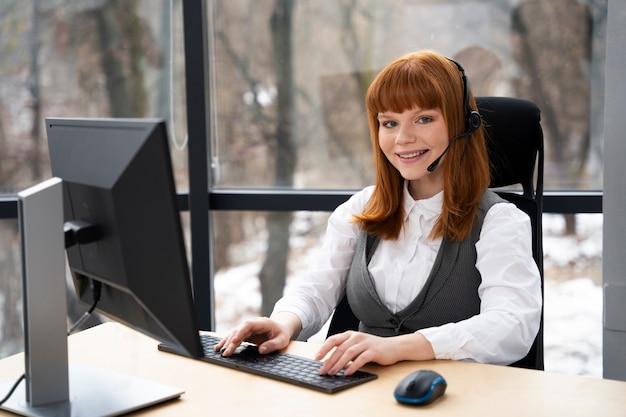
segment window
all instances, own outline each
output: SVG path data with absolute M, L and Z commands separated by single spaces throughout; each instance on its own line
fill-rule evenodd
M 208 2 L 210 24 L 212 124 L 211 145 L 212 185 L 217 188 L 227 187 L 348 188 L 359 188 L 372 182 L 369 135 L 364 110 L 363 98 L 370 81 L 383 66 L 401 54 L 418 49 L 433 49 L 458 60 L 465 68 L 476 95 L 504 95 L 530 99 L 541 106 L 546 152 L 546 188 L 552 190 L 596 190 L 602 187 L 601 166 L 604 48 L 606 4 L 600 1 L 557 0 L 553 1 L 381 1 L 365 0 L 346 2 L 328 0 L 304 1 L 235 0 L 227 2 Z
M 214 260 L 216 325 L 227 326 L 238 321 L 230 305 L 237 272 L 252 277 L 241 289 L 252 288 L 251 303 L 243 313 L 258 314 L 263 298 L 257 278 L 270 248 L 289 248 L 283 265 L 274 265 L 279 284 L 306 269 L 306 256 L 322 238 L 327 213 L 354 191 L 373 182 L 368 134 L 362 95 L 375 73 L 396 56 L 415 49 L 435 49 L 458 60 L 465 68 L 476 95 L 507 95 L 531 99 L 541 106 L 547 156 L 546 167 L 545 236 L 546 276 L 563 295 L 561 278 L 589 279 L 597 289 L 599 272 L 598 235 L 589 236 L 589 228 L 601 224 L 604 61 L 607 0 L 296 0 L 205 0 L 207 32 L 190 27 L 203 19 L 183 12 L 204 3 L 193 0 L 136 1 L 112 0 L 90 4 L 7 0 L 0 8 L 0 194 L 0 238 L 5 256 L 0 258 L 0 269 L 19 287 L 18 262 L 6 256 L 19 253 L 13 194 L 49 176 L 43 119 L 47 116 L 90 117 L 164 117 L 171 128 L 171 148 L 183 207 L 188 202 L 186 192 L 190 188 L 189 211 L 182 219 L 194 227 L 192 263 L 207 265 L 209 252 Z M 562 248 L 567 240 L 594 248 L 571 264 L 550 248 L 551 242 Z M 199 86 L 189 73 L 199 68 L 208 76 L 209 108 L 190 95 Z M 208 177 L 211 241 L 204 242 L 202 215 Z M 210 287 L 209 271 L 195 270 L 200 289 Z M 9 331 L 7 315 L 0 317 L 3 345 Z M 206 55 L 184 53 L 202 48 L 203 35 L 208 41 Z M 190 149 L 192 140 L 201 141 L 208 153 Z M 191 129 L 200 119 L 208 125 L 208 132 Z M 210 298 L 201 298 L 200 311 L 211 310 Z M 189 158 L 203 160 L 199 170 L 187 162 Z M 0 293 L 0 307 L 10 309 L 6 296 Z M 553 342 L 558 346 L 577 343 L 560 339 Z

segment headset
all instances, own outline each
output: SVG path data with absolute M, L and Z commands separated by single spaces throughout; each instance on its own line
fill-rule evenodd
M 466 119 L 466 132 L 462 133 L 459 137 L 468 137 L 481 126 L 481 119 L 480 115 L 477 111 L 472 109 L 469 105 L 470 91 L 470 85 L 464 69 L 458 62 L 451 58 L 446 58 L 450 61 L 455 64 L 455 65 L 461 73 L 461 77 L 463 82 L 464 87 L 463 106 Z
M 481 123 L 481 117 L 478 111 L 472 109 L 469 104 L 470 90 L 470 85 L 464 69 L 461 64 L 449 57 L 447 59 L 455 65 L 461 73 L 461 77 L 463 82 L 463 87 L 464 91 L 463 96 L 463 106 L 466 123 L 466 128 L 465 132 L 453 137 L 446 148 L 438 158 L 426 168 L 429 172 L 433 172 L 439 164 L 442 158 L 454 142 L 459 139 L 468 137 L 480 127 Z

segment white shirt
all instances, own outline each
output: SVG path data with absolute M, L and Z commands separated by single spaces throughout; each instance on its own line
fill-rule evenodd
M 531 227 L 528 216 L 511 203 L 497 203 L 486 213 L 479 239 L 476 244 L 477 258 L 476 266 L 482 278 L 478 291 L 481 301 L 480 314 L 462 321 L 419 330 L 431 343 L 437 359 L 468 360 L 487 363 L 509 364 L 524 357 L 532 344 L 539 328 L 542 304 L 540 274 L 532 256 Z M 358 224 L 353 222 L 353 216 L 362 212 L 373 191 L 372 185 L 357 193 L 333 212 L 329 219 L 325 239 L 306 274 L 289 283 L 285 296 L 276 304 L 274 312 L 285 311 L 292 312 L 300 318 L 303 328 L 298 340 L 305 340 L 319 331 L 330 316 L 343 292 L 360 230 Z M 429 235 L 441 211 L 443 198 L 443 191 L 430 199 L 414 201 L 405 187 L 404 196 L 405 217 L 403 230 L 397 240 L 380 240 L 369 266 L 379 297 L 392 312 L 402 310 L 418 295 L 430 273 L 442 240 L 430 240 Z

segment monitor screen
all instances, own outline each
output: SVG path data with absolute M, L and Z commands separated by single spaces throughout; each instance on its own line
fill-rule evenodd
M 46 122 L 52 175 L 62 180 L 65 229 L 80 231 L 91 230 L 96 232 L 87 238 L 76 233 L 75 242 L 66 243 L 68 263 L 79 299 L 89 305 L 92 301 L 92 288 L 95 282 L 101 283 L 101 296 L 96 311 L 160 341 L 176 347 L 188 355 L 196 357 L 202 355 L 193 303 L 189 270 L 177 201 L 165 123 L 161 120 L 145 119 L 77 119 L 47 118 Z

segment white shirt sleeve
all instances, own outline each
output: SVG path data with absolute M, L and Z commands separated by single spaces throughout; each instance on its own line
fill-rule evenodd
M 278 301 L 274 307 L 273 314 L 282 311 L 291 312 L 300 318 L 303 328 L 297 340 L 306 340 L 317 333 L 330 317 L 343 294 L 347 277 L 354 253 L 359 232 L 359 226 L 354 221 L 354 215 L 362 212 L 373 191 L 373 187 L 368 187 L 354 195 L 346 202 L 339 206 L 331 215 L 328 221 L 326 232 L 322 245 L 312 259 L 306 274 L 294 278 L 285 289 L 285 296 Z
M 481 275 L 482 281 L 478 289 L 481 302 L 480 314 L 456 323 L 419 330 L 433 346 L 437 359 L 456 359 L 498 364 L 509 364 L 524 357 L 531 346 L 539 328 L 542 306 L 541 284 L 539 270 L 532 257 L 531 229 L 530 218 L 511 203 L 498 203 L 489 210 L 485 218 L 479 240 L 476 245 L 477 253 L 477 268 Z

